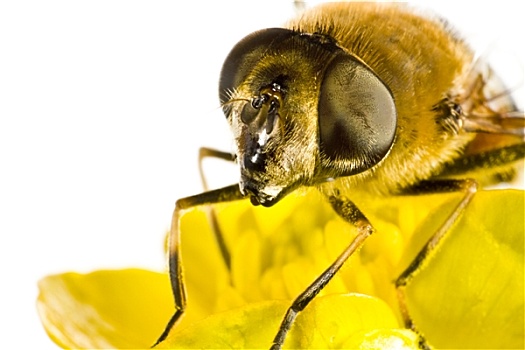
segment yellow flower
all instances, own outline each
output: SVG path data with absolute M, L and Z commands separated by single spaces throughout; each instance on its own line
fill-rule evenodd
M 181 245 L 188 299 L 187 313 L 158 348 L 268 348 L 290 302 L 329 265 L 355 235 L 355 229 L 338 217 L 318 194 L 309 193 L 304 195 L 291 195 L 272 208 L 255 208 L 243 201 L 216 206 L 219 222 L 232 257 L 231 270 L 226 269 L 203 210 L 192 210 L 183 216 L 181 226 Z M 455 225 L 445 241 L 406 288 L 409 311 L 417 328 L 432 345 L 441 348 L 524 348 L 524 191 L 479 191 L 461 219 Z M 393 281 L 410 261 L 424 242 L 440 226 L 462 194 L 449 194 L 388 199 L 380 202 L 357 202 L 378 230 L 343 268 L 297 319 L 285 343 L 288 348 L 417 348 L 418 336 L 403 327 Z M 148 348 L 155 342 L 174 310 L 167 274 L 132 269 L 117 271 L 100 271 L 85 275 L 70 273 L 48 277 L 40 281 L 38 308 L 43 324 L 52 339 L 63 348 Z

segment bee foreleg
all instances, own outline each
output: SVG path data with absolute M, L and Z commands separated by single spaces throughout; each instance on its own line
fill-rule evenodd
M 217 220 L 216 214 L 213 208 L 209 207 L 206 211 L 208 219 L 211 225 L 213 233 L 218 245 L 224 262 L 229 271 L 231 267 L 231 257 L 227 247 L 221 230 Z M 235 161 L 235 155 L 229 153 L 205 147 L 201 147 L 199 150 L 198 161 L 199 173 L 204 191 L 208 191 L 208 186 L 204 172 L 203 165 L 203 160 L 206 158 L 216 158 L 228 161 Z
M 334 209 L 342 218 L 356 226 L 358 232 L 356 237 L 352 241 L 332 264 L 302 293 L 297 297 L 289 308 L 281 324 L 278 332 L 274 339 L 271 349 L 280 349 L 285 341 L 286 336 L 299 312 L 301 312 L 326 285 L 338 271 L 352 254 L 360 248 L 364 242 L 374 231 L 373 227 L 361 211 L 350 200 L 345 197 L 339 196 L 329 196 L 330 203 Z
M 418 332 L 409 315 L 405 297 L 405 287 L 409 281 L 416 275 L 426 260 L 431 256 L 431 252 L 438 246 L 452 226 L 459 218 L 463 213 L 475 194 L 478 186 L 476 181 L 471 179 L 454 180 L 432 180 L 424 181 L 404 191 L 403 194 L 419 194 L 432 193 L 463 192 L 465 194 L 461 200 L 438 230 L 429 239 L 410 264 L 399 276 L 395 282 L 400 308 L 406 327 Z M 424 347 L 429 347 L 423 339 L 421 345 Z
M 176 309 L 174 314 L 168 323 L 164 331 L 154 345 L 154 346 L 165 340 L 170 331 L 185 311 L 186 303 L 186 293 L 183 278 L 183 269 L 180 251 L 180 237 L 179 233 L 180 225 L 180 219 L 185 211 L 197 206 L 206 205 L 223 202 L 227 202 L 241 199 L 245 196 L 241 194 L 238 183 L 226 187 L 206 192 L 177 200 L 173 214 L 169 238 L 169 247 L 168 252 L 169 258 L 169 275 Z
M 198 161 L 199 174 L 204 191 L 208 191 L 208 186 L 205 175 L 204 176 L 203 161 L 206 158 L 216 158 L 228 161 L 235 161 L 235 155 L 230 153 L 205 147 L 199 148 Z

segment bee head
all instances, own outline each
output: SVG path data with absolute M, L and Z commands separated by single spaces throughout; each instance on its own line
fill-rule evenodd
M 246 37 L 233 48 L 223 66 L 220 82 L 219 93 L 225 113 L 235 138 L 236 155 L 239 162 L 241 175 L 240 186 L 241 192 L 250 197 L 253 203 L 271 206 L 289 192 L 300 186 L 311 186 L 337 177 L 348 176 L 367 171 L 385 157 L 393 143 L 396 126 L 396 110 L 391 92 L 374 72 L 359 59 L 338 46 L 333 38 L 320 34 L 308 34 L 280 28 L 272 28 L 256 32 Z

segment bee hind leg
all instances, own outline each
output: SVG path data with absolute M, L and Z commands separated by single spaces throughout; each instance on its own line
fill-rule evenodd
M 400 274 L 395 283 L 400 310 L 406 327 L 415 331 L 420 337 L 420 346 L 424 349 L 429 349 L 430 347 L 427 342 L 416 328 L 409 314 L 405 296 L 405 288 L 409 281 L 418 273 L 425 262 L 431 257 L 431 253 L 442 241 L 452 226 L 461 216 L 477 191 L 478 185 L 476 181 L 472 179 L 451 180 L 445 179 L 443 180 L 432 180 L 424 181 L 406 190 L 402 193 L 407 195 L 455 192 L 463 192 L 464 196 L 445 221 L 439 228 L 430 238 L 405 270 Z

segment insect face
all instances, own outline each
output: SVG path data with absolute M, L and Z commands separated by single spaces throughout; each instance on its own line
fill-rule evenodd
M 272 28 L 254 33 L 245 38 L 232 50 L 223 67 L 220 90 L 225 112 L 234 134 L 241 174 L 240 187 L 243 194 L 251 196 L 252 203 L 271 206 L 287 193 L 300 186 L 310 186 L 338 177 L 356 174 L 369 170 L 387 154 L 393 142 L 396 128 L 396 111 L 392 95 L 386 86 L 368 66 L 339 46 L 329 37 L 319 34 L 304 34 L 285 29 Z

